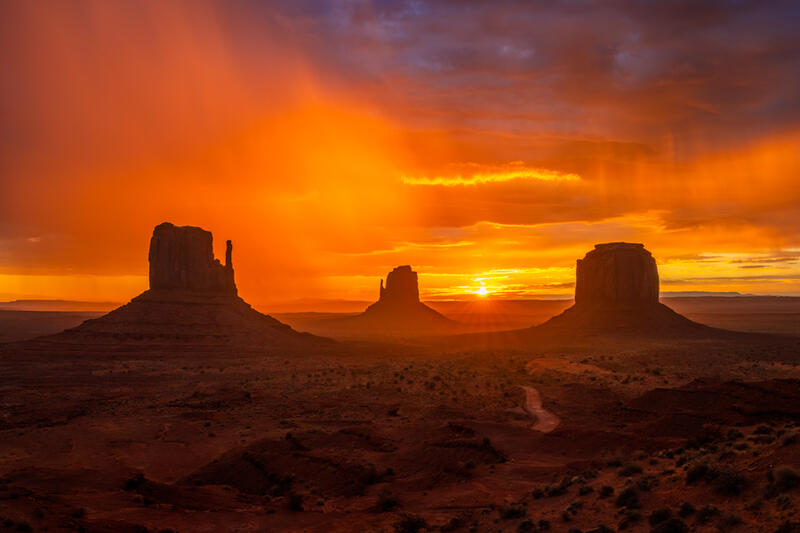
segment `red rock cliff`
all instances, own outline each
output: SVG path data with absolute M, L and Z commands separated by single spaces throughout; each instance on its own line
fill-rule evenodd
M 656 263 L 650 252 L 641 244 L 615 242 L 595 245 L 595 249 L 586 254 L 585 258 L 577 260 L 577 271 L 575 297 L 576 305 L 614 306 L 639 306 L 659 303 L 659 281 Z
M 165 222 L 155 227 L 150 243 L 149 256 L 149 280 L 151 289 L 161 289 L 236 294 L 232 261 L 232 242 L 227 240 L 226 264 L 222 265 L 218 260 L 214 258 L 211 233 L 198 227 L 186 226 L 181 227 Z

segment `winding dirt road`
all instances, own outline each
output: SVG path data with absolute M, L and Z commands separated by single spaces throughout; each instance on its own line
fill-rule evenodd
M 525 392 L 525 401 L 522 408 L 530 415 L 535 418 L 536 421 L 532 427 L 532 429 L 545 433 L 553 431 L 560 423 L 559 417 L 543 408 L 541 398 L 539 393 L 535 388 L 527 386 L 520 386 Z

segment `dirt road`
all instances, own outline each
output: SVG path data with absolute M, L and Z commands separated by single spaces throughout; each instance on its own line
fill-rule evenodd
M 521 386 L 525 393 L 525 401 L 522 408 L 529 414 L 534 417 L 536 421 L 533 426 L 534 430 L 545 432 L 553 431 L 560 423 L 559 417 L 543 408 L 541 398 L 539 393 L 535 388 L 527 386 Z

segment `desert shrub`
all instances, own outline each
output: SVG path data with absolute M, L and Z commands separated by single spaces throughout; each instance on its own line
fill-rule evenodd
M 721 495 L 732 496 L 740 494 L 747 484 L 747 480 L 743 475 L 728 467 L 716 467 L 703 463 L 691 466 L 687 472 L 686 479 L 686 484 L 692 484 L 702 480 L 706 481 L 711 487 L 714 492 Z
M 672 511 L 668 508 L 660 508 L 652 511 L 648 518 L 648 522 L 652 527 L 667 520 L 672 517 Z
M 530 519 L 526 519 L 520 523 L 517 529 L 517 533 L 531 533 L 536 531 L 536 526 L 534 522 Z
M 622 490 L 619 494 L 615 502 L 618 507 L 639 508 L 640 504 L 638 496 L 638 492 L 634 487 L 629 487 Z
M 742 520 L 738 515 L 728 514 L 720 518 L 720 519 L 717 523 L 717 529 L 722 532 L 726 532 L 742 524 Z
M 382 476 L 377 470 L 374 465 L 370 464 L 361 474 L 359 479 L 360 483 L 367 486 L 376 484 L 381 480 Z
M 567 511 L 573 514 L 576 514 L 583 506 L 583 501 L 579 500 L 577 500 L 573 502 L 568 506 Z
M 636 481 L 636 487 L 640 490 L 646 492 L 652 490 L 652 488 L 658 485 L 658 480 L 655 476 L 651 475 L 647 475 L 640 478 Z
M 786 495 L 781 495 L 776 498 L 775 503 L 776 508 L 782 511 L 787 511 L 793 508 L 793 504 L 791 499 Z
M 630 463 L 623 466 L 618 472 L 619 477 L 628 477 L 633 475 L 642 473 L 643 470 L 641 466 L 636 464 Z
M 539 529 L 543 531 L 547 531 L 551 529 L 551 525 L 549 521 L 545 519 L 542 519 L 538 521 L 538 525 Z
M 775 532 L 776 533 L 796 533 L 800 532 L 800 522 L 789 522 L 788 520 L 781 524 Z
M 287 505 L 289 510 L 297 512 L 303 511 L 303 498 L 300 494 L 292 492 L 287 495 Z
M 142 473 L 138 473 L 126 480 L 124 486 L 123 485 L 124 490 L 129 492 L 136 490 L 145 482 L 145 478 Z
M 582 471 L 581 477 L 586 480 L 598 478 L 598 471 L 593 469 L 588 469 L 583 472 Z
M 618 530 L 624 530 L 642 521 L 642 515 L 639 511 L 628 509 L 624 513 L 623 517 L 620 521 L 618 525 Z
M 600 488 L 599 495 L 602 498 L 608 497 L 614 494 L 614 490 L 613 486 L 605 485 Z
M 397 499 L 393 495 L 387 491 L 385 491 L 380 494 L 376 507 L 379 512 L 386 512 L 391 510 L 397 507 L 398 503 Z
M 408 513 L 403 513 L 399 520 L 392 525 L 397 533 L 417 533 L 422 529 L 428 527 L 427 521 L 421 516 Z
M 499 512 L 500 518 L 505 519 L 513 519 L 525 517 L 527 513 L 526 509 L 522 506 L 518 504 L 510 504 L 512 505 L 500 507 Z
M 619 458 L 612 458 L 607 462 L 607 466 L 616 468 L 621 467 L 623 463 L 622 462 Z
M 696 516 L 696 520 L 699 524 L 703 524 L 707 523 L 709 519 L 720 514 L 719 510 L 716 506 L 712 505 L 706 505 L 698 511 Z
M 740 431 L 736 429 L 730 429 L 727 434 L 727 439 L 731 441 L 735 441 L 736 440 L 744 437 L 744 436 L 741 431 Z
M 448 522 L 448 523 L 440 527 L 440 531 L 445 532 L 456 531 L 464 526 L 463 520 L 458 517 L 452 517 Z
M 692 449 L 697 449 L 719 441 L 724 439 L 724 436 L 720 427 L 712 425 L 705 425 L 697 435 L 687 440 L 686 447 Z
M 776 468 L 772 471 L 770 476 L 772 483 L 771 487 L 776 494 L 786 492 L 800 486 L 800 474 L 792 466 L 784 465 Z
M 677 518 L 671 518 L 657 525 L 652 529 L 651 528 L 651 533 L 684 533 L 689 531 L 688 526 L 681 520 Z
M 560 496 L 566 493 L 568 488 L 571 484 L 570 481 L 565 478 L 560 483 L 553 485 L 549 485 L 544 488 L 544 495 L 548 497 L 555 497 Z
M 585 495 L 590 493 L 594 490 L 592 486 L 588 485 L 584 485 L 579 488 L 578 493 L 580 495 Z
M 461 435 L 468 436 L 475 436 L 475 430 L 467 426 L 453 422 L 448 422 L 448 428 L 452 431 Z
M 728 496 L 732 496 L 740 494 L 747 484 L 747 479 L 741 474 L 729 468 L 713 469 L 714 476 L 710 483 L 712 490 L 718 494 Z
M 678 510 L 678 515 L 683 518 L 687 517 L 695 513 L 696 509 L 691 503 L 687 502 L 683 502 L 680 507 L 679 512 Z
M 753 433 L 758 435 L 765 434 L 769 434 L 773 433 L 774 429 L 770 427 L 765 425 L 760 425 L 755 429 Z
M 707 474 L 709 470 L 709 466 L 704 463 L 700 463 L 691 466 L 687 472 L 686 479 L 686 484 L 692 484 L 697 482 L 704 478 Z

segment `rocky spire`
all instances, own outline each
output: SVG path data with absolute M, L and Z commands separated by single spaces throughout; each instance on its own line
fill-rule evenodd
M 179 290 L 236 294 L 232 261 L 232 242 L 227 240 L 226 261 L 224 267 L 214 256 L 212 234 L 198 227 L 186 226 L 181 227 L 165 222 L 155 227 L 150 243 L 149 256 L 149 280 L 151 289 Z
M 381 282 L 381 289 L 379 301 L 391 304 L 419 303 L 418 278 L 417 273 L 411 269 L 410 265 L 404 265 L 395 268 L 387 275 L 385 289 L 383 285 L 383 279 Z

